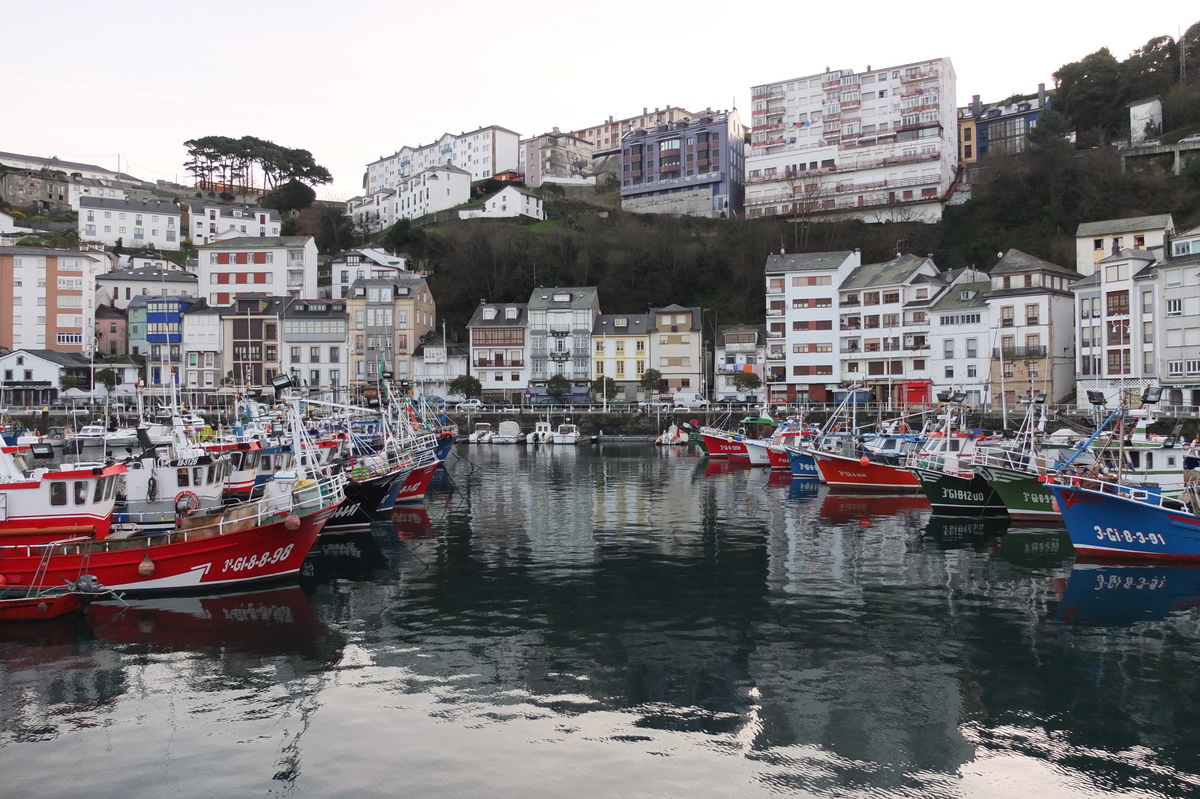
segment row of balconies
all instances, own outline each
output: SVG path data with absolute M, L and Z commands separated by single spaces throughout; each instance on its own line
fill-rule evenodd
M 994 348 L 992 356 L 993 360 L 1014 360 L 1034 358 L 1044 358 L 1047 354 L 1047 346 L 1044 345 L 1040 346 L 1021 346 Z
M 510 359 L 498 358 L 496 359 L 476 359 L 473 363 L 474 367 L 479 368 L 519 368 L 525 365 L 522 359 Z

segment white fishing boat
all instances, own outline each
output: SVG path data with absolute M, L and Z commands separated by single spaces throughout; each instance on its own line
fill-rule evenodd
M 557 445 L 575 445 L 580 443 L 581 436 L 577 425 L 569 423 L 562 423 L 557 428 L 552 435 L 552 442 Z
M 500 422 L 497 432 L 492 436 L 491 443 L 498 444 L 516 444 L 525 442 L 525 435 L 521 430 L 518 422 L 510 420 Z
M 491 443 L 493 436 L 493 431 L 490 423 L 486 422 L 480 422 L 475 425 L 474 431 L 468 437 L 468 443 Z
M 537 421 L 533 432 L 526 437 L 526 445 L 532 445 L 546 443 L 552 443 L 554 432 L 553 426 L 547 421 Z

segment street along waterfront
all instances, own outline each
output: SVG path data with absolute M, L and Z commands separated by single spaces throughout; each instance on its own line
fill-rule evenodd
M 66 795 L 86 786 L 89 796 L 406 795 L 871 796 L 1180 796 L 1197 792 L 1200 689 L 1192 678 L 1200 655 L 1200 581 L 1190 568 L 1077 565 L 1064 534 L 1008 528 L 1001 520 L 932 517 L 922 496 L 842 496 L 665 447 L 609 442 L 595 448 L 457 447 L 450 460 L 454 484 L 368 533 L 320 538 L 298 586 L 210 597 L 140 600 L 95 608 L 83 621 L 0 628 L 0 763 L 11 795 Z

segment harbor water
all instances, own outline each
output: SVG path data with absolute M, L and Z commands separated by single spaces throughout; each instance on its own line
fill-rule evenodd
M 0 627 L 0 767 L 7 797 L 489 796 L 1168 797 L 1200 795 L 1200 570 L 1167 566 L 1097 566 L 1077 563 L 1066 534 L 983 519 L 932 517 L 923 498 L 839 495 L 688 452 L 610 441 L 599 447 L 458 446 L 424 506 L 408 507 L 364 535 L 321 536 L 298 584 L 230 594 L 97 604 L 82 618 Z

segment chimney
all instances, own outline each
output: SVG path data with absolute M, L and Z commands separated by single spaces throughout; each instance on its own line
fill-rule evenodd
M 1165 230 L 1163 238 L 1163 246 L 1162 253 L 1160 260 L 1164 261 L 1171 258 L 1171 239 L 1172 241 L 1171 231 Z
M 1038 83 L 1038 92 L 1037 92 L 1039 108 L 1045 108 L 1047 99 L 1045 85 L 1044 83 Z
M 971 110 L 972 116 L 977 117 L 981 114 L 982 109 L 980 99 L 980 95 L 973 95 L 971 105 Z
M 643 107 L 643 116 L 646 116 L 648 113 L 648 107 Z

